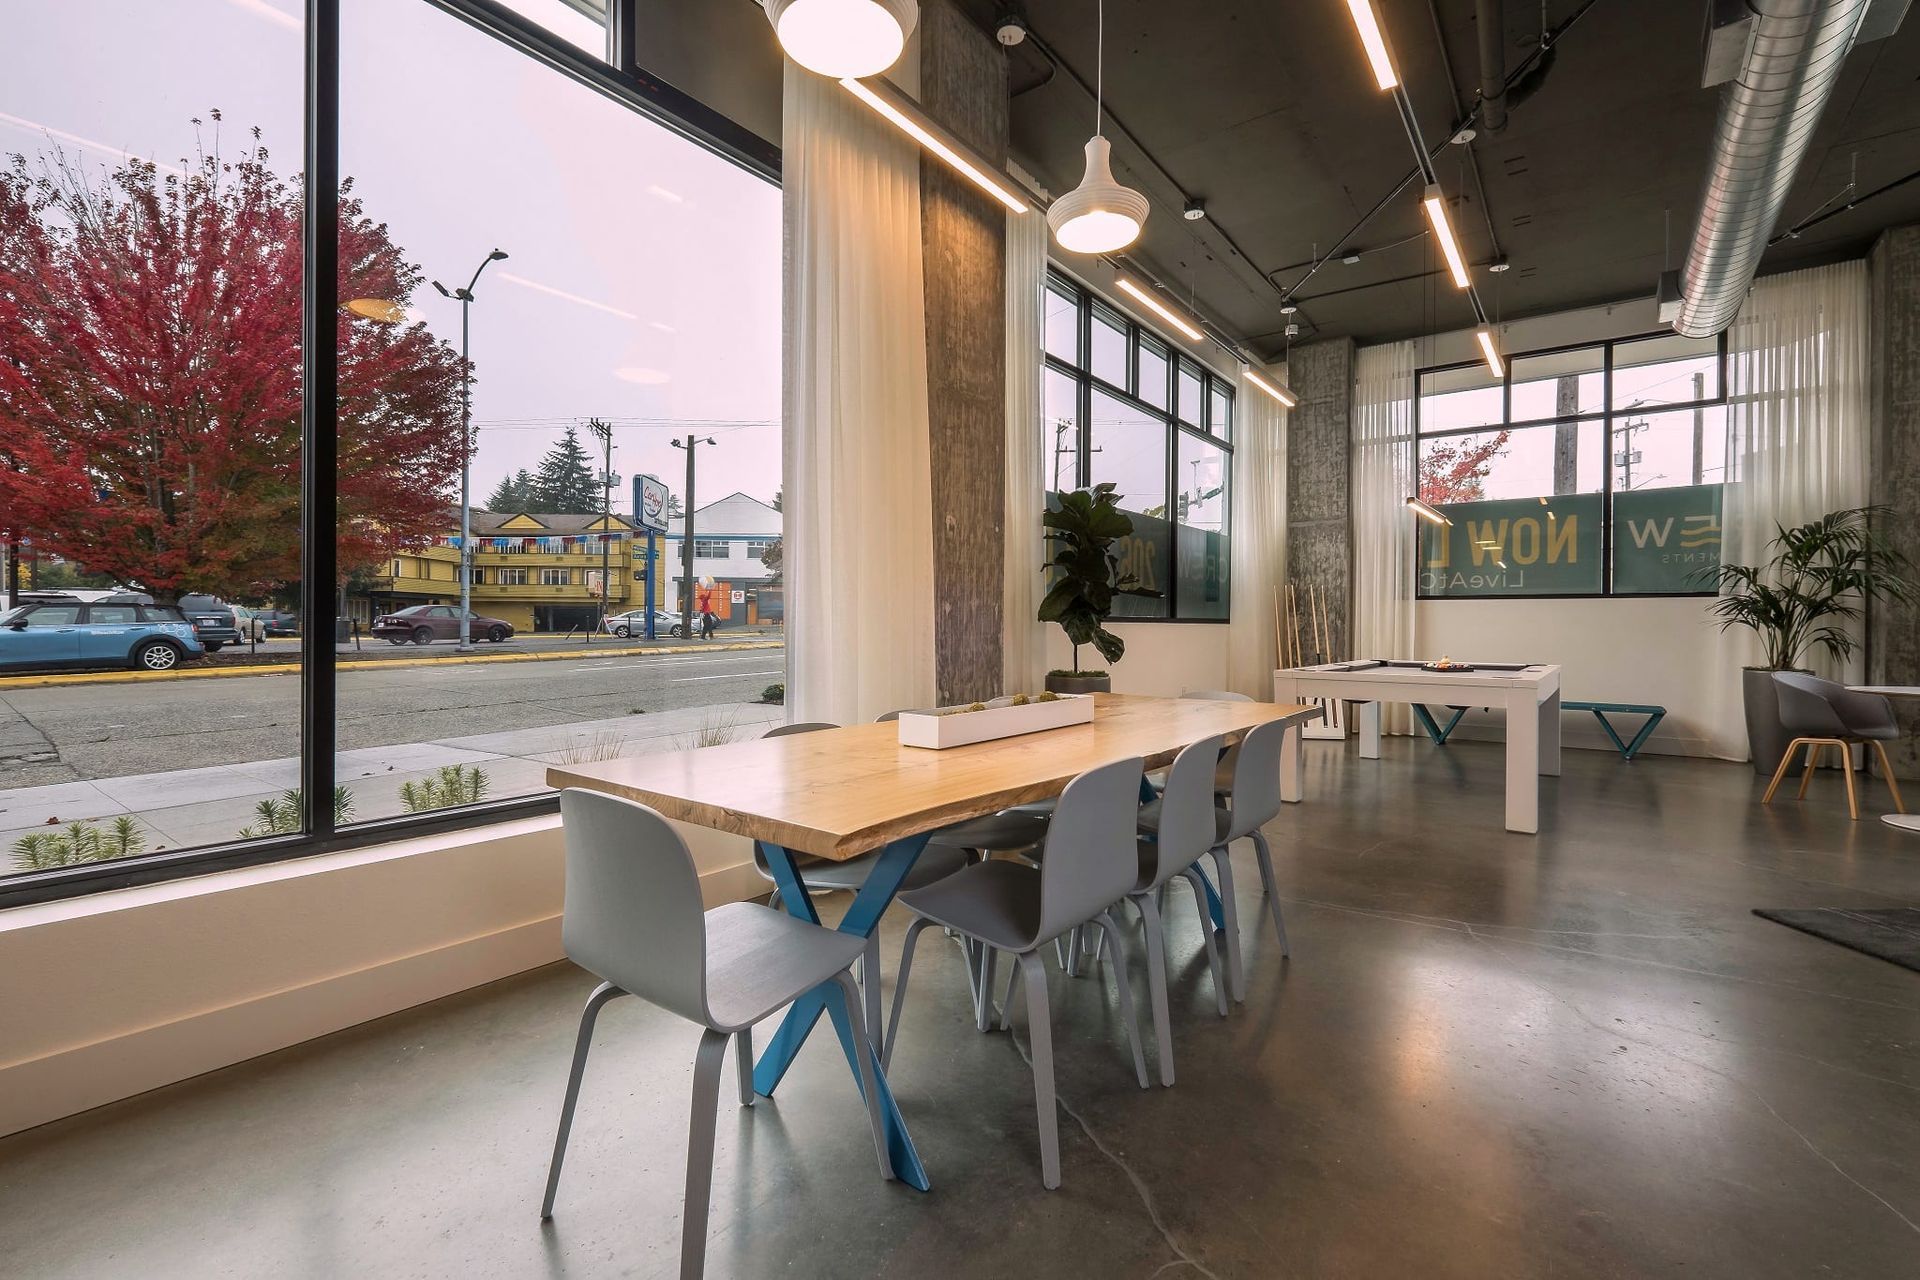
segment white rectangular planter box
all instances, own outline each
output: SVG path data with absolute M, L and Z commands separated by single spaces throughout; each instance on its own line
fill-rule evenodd
M 903 712 L 898 719 L 899 741 L 902 746 L 943 749 L 1091 722 L 1094 718 L 1094 697 L 1090 695 L 1060 695 L 1057 700 L 1014 705 L 1004 698 L 987 703 L 987 710 L 939 714 L 948 708 Z

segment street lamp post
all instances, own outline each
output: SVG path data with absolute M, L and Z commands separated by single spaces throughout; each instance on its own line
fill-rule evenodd
M 470 514 L 470 463 L 474 451 L 471 433 L 470 395 L 471 371 L 469 352 L 469 309 L 474 299 L 473 288 L 481 274 L 492 261 L 506 259 L 508 254 L 496 248 L 479 264 L 466 287 L 449 291 L 438 279 L 431 283 L 442 296 L 460 301 L 462 309 L 462 407 L 463 449 L 461 481 L 460 634 L 456 652 L 473 652 L 470 595 L 473 562 Z

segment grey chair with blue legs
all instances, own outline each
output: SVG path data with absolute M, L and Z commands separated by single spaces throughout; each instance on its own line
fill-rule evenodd
M 564 951 L 575 963 L 602 979 L 583 1010 L 542 1205 L 541 1219 L 550 1219 L 595 1024 L 602 1006 L 621 995 L 632 995 L 704 1027 L 695 1061 L 684 1205 L 680 1275 L 685 1280 L 703 1275 L 720 1074 L 729 1037 L 736 1042 L 741 1103 L 752 1105 L 752 1026 L 820 985 L 830 983 L 857 1046 L 865 1040 L 861 1002 L 847 969 L 864 950 L 861 938 L 819 927 L 753 903 L 734 903 L 704 912 L 698 876 L 685 843 L 661 815 L 643 804 L 571 788 L 561 794 L 565 847 Z M 878 1098 L 879 1068 L 870 1052 L 856 1053 L 860 1084 L 882 1176 L 894 1178 Z
M 1080 926 L 1097 925 L 1120 957 L 1119 929 L 1111 910 L 1134 886 L 1139 874 L 1135 827 L 1144 761 L 1134 757 L 1090 770 L 1070 782 L 1058 801 L 1039 865 L 1005 860 L 983 862 L 897 899 L 918 917 L 907 930 L 882 1062 L 889 1061 L 899 1029 L 915 943 L 922 930 L 938 924 L 986 946 L 990 957 L 1003 951 L 1012 955 L 1026 996 L 1044 1186 L 1055 1189 L 1060 1181 L 1050 1010 L 1043 952 L 1047 944 Z M 1140 1088 L 1149 1085 L 1125 964 L 1112 964 L 1120 1010 Z M 990 991 L 992 970 L 989 964 L 983 985 Z
M 1220 889 L 1223 900 L 1230 903 L 1228 845 L 1245 837 L 1253 842 L 1257 864 L 1281 956 L 1288 956 L 1290 951 L 1274 874 L 1270 845 L 1261 827 L 1278 817 L 1283 807 L 1280 786 L 1281 757 L 1287 734 L 1298 729 L 1284 721 L 1272 721 L 1249 730 L 1235 749 L 1229 784 L 1221 796 L 1228 802 L 1218 813 L 1219 840 L 1214 852 L 1223 880 Z M 1236 1000 L 1245 1000 L 1245 977 L 1236 930 L 1229 917 L 1225 928 L 1230 946 L 1228 954 L 1230 980 Z

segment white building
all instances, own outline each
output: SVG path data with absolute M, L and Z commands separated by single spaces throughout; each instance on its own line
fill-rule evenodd
M 694 510 L 692 523 L 695 580 L 709 578 L 743 588 L 766 582 L 774 576 L 760 558 L 782 535 L 783 515 L 772 506 L 738 491 Z M 682 547 L 687 525 L 685 518 L 673 518 L 662 538 L 663 581 L 676 587 L 682 578 Z M 677 593 L 669 589 L 667 608 L 677 608 Z

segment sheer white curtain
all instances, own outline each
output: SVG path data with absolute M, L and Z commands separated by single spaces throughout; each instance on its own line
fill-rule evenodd
M 1282 405 L 1247 379 L 1250 367 L 1243 366 L 1238 380 L 1230 519 L 1230 603 L 1232 619 L 1228 636 L 1227 668 L 1229 688 L 1264 701 L 1272 699 L 1273 670 L 1278 666 L 1275 625 L 1276 594 L 1284 580 L 1286 513 L 1286 411 Z M 1285 375 L 1272 368 L 1256 371 L 1269 380 L 1285 386 Z
M 1024 214 L 1007 213 L 1006 292 L 1006 464 L 1004 520 L 1003 687 L 1009 691 L 1038 690 L 1045 682 L 1045 626 L 1035 618 L 1041 593 L 1043 550 L 1041 519 L 1044 503 L 1044 451 L 1042 341 L 1048 236 L 1043 215 L 1033 209 Z
M 1728 334 L 1728 452 L 1730 479 L 1723 492 L 1723 562 L 1761 563 L 1779 526 L 1795 527 L 1835 510 L 1863 506 L 1869 499 L 1868 293 L 1866 263 L 1857 261 L 1775 275 L 1757 280 Z M 1741 693 L 1741 668 L 1764 661 L 1753 633 L 1738 628 L 1723 634 L 1710 738 L 1714 755 L 1739 760 L 1748 758 Z M 1821 675 L 1858 681 L 1862 673 L 1859 655 L 1842 670 L 1816 655 L 1808 655 Z
M 785 230 L 784 405 L 785 572 L 788 597 L 788 708 L 793 719 L 858 724 L 891 709 L 930 704 L 934 693 L 934 631 L 928 413 L 918 154 L 912 144 L 834 82 L 789 64 L 785 73 L 783 140 Z
M 1357 351 L 1351 449 L 1350 497 L 1354 544 L 1352 658 L 1415 658 L 1414 531 L 1405 499 L 1415 495 L 1414 423 L 1415 363 L 1413 342 L 1405 341 Z M 1411 732 L 1411 714 L 1407 707 L 1391 703 L 1382 707 L 1382 731 L 1402 734 Z

